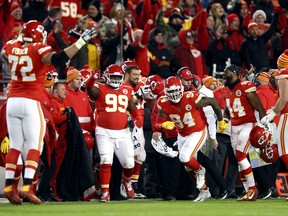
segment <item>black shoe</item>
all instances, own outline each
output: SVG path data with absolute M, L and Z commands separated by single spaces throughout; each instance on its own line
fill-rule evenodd
M 52 197 L 50 193 L 37 193 L 37 197 L 43 202 L 55 202 L 56 200 Z
M 135 192 L 138 190 L 138 182 L 132 182 L 132 185 Z
M 198 195 L 184 194 L 182 195 L 176 196 L 176 200 L 195 200 L 196 199 Z
M 147 194 L 143 194 L 145 195 L 147 199 L 156 199 L 161 198 L 161 194 L 157 193 L 154 194 L 150 193 L 152 194 L 148 193 Z
M 111 196 L 110 200 L 119 201 L 127 200 L 129 199 L 125 197 L 120 194 L 113 196 Z
M 163 199 L 165 201 L 174 201 L 177 199 L 175 197 L 171 196 L 164 196 Z
M 227 194 L 226 198 L 237 198 L 237 196 L 234 189 L 227 189 Z
M 214 198 L 218 199 L 223 200 L 227 198 L 229 192 L 227 191 L 229 190 L 226 190 L 224 191 Z

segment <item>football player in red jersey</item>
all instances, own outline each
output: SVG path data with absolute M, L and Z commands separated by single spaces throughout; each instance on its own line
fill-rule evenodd
M 63 26 L 66 32 L 71 29 L 74 28 L 77 22 L 81 15 L 81 1 L 79 0 L 51 0 L 49 6 L 49 8 L 54 7 L 60 7 L 62 11 L 62 17 L 61 19 L 63 23 Z
M 131 133 L 128 128 L 128 118 L 126 112 L 129 111 L 133 119 L 135 119 L 135 125 L 140 129 L 143 125 L 143 117 L 136 108 L 135 102 L 132 98 L 133 90 L 131 87 L 122 84 L 124 77 L 124 73 L 119 65 L 113 64 L 108 66 L 104 73 L 105 84 L 95 82 L 96 78 L 94 74 L 86 81 L 85 86 L 89 95 L 91 100 L 94 100 L 97 110 L 97 116 L 96 137 L 98 150 L 100 157 L 100 182 L 102 191 L 102 195 L 99 202 L 109 202 L 110 200 L 109 186 L 111 175 L 111 168 L 113 160 L 113 153 L 117 156 L 122 167 L 123 175 L 122 181 L 125 187 L 128 198 L 134 198 L 134 192 L 131 181 L 134 164 L 134 154 L 133 145 L 131 137 Z
M 242 182 L 246 191 L 246 194 L 238 199 L 240 201 L 255 201 L 258 195 L 258 191 L 256 187 L 251 165 L 247 158 L 247 153 L 249 152 L 250 146 L 249 135 L 256 122 L 256 120 L 254 112 L 255 110 L 259 112 L 260 119 L 264 117 L 266 112 L 256 92 L 256 87 L 252 82 L 248 81 L 241 81 L 241 73 L 240 68 L 234 65 L 229 65 L 224 71 L 224 83 L 226 87 L 224 95 L 226 104 L 224 115 L 226 121 L 231 121 L 231 145 L 234 150 L 239 167 L 239 173 L 240 173 Z
M 6 157 L 6 164 L 4 196 L 13 204 L 21 204 L 22 202 L 17 192 L 17 188 L 13 188 L 13 181 L 18 157 L 22 151 L 25 142 L 27 146 L 28 152 L 25 162 L 25 168 L 23 184 L 20 190 L 20 194 L 34 204 L 39 204 L 42 202 L 31 189 L 32 180 L 38 165 L 39 158 L 43 145 L 43 139 L 45 132 L 45 122 L 40 104 L 42 93 L 42 86 L 44 82 L 45 72 L 45 64 L 52 64 L 56 66 L 60 64 L 65 64 L 69 59 L 73 57 L 76 52 L 92 38 L 96 36 L 94 28 L 90 29 L 83 33 L 77 42 L 58 53 L 54 53 L 49 45 L 45 44 L 47 34 L 40 22 L 33 20 L 26 23 L 23 27 L 22 31 L 17 40 L 7 42 L 3 49 L 3 57 L 8 61 L 11 73 L 11 81 L 8 95 L 7 106 L 7 123 L 11 147 Z
M 144 194 L 143 196 L 138 189 L 138 181 L 141 170 L 142 165 L 146 158 L 146 153 L 144 148 L 145 144 L 145 140 L 144 135 L 143 128 L 138 128 L 134 126 L 132 134 L 132 140 L 134 145 L 135 163 L 133 170 L 132 179 L 132 184 L 135 191 L 135 197 L 140 198 L 144 198 Z M 145 84 L 140 81 L 139 83 L 141 71 L 134 61 L 133 62 L 125 61 L 121 66 L 121 67 L 125 74 L 124 77 L 123 85 L 129 86 L 134 89 L 134 93 L 140 91 L 141 93 L 141 82 L 143 85 Z M 133 97 L 136 103 L 136 107 L 139 111 L 139 112 L 143 117 L 144 120 L 144 105 L 145 101 L 141 98 L 136 96 L 134 97 Z
M 209 105 L 213 108 L 219 122 L 219 128 L 223 130 L 228 126 L 223 119 L 220 107 L 215 99 L 202 97 L 195 91 L 184 92 L 184 88 L 179 78 L 175 77 L 169 77 L 165 83 L 165 96 L 161 96 L 157 101 L 157 105 L 159 109 L 156 126 L 160 132 L 162 128 L 172 130 L 175 126 L 178 131 L 178 136 L 177 141 L 178 143 L 179 159 L 184 164 L 187 171 L 194 170 L 196 174 L 196 186 L 200 191 L 201 196 L 200 196 L 195 200 L 200 202 L 210 198 L 211 195 L 205 181 L 205 169 L 201 166 L 197 160 L 197 153 L 205 143 L 207 138 L 207 131 L 206 124 L 202 118 L 199 109 Z
M 275 77 L 276 81 L 276 85 L 278 86 L 278 90 L 279 98 L 276 103 L 275 107 L 268 111 L 268 113 L 265 117 L 261 119 L 261 123 L 266 124 L 272 121 L 273 121 L 274 117 L 278 115 L 280 115 L 280 119 L 279 123 L 277 127 L 277 135 L 276 140 L 277 138 L 278 142 L 279 155 L 281 158 L 287 169 L 288 167 L 288 137 L 287 139 L 288 133 L 287 134 L 288 128 L 287 118 L 288 108 L 288 96 L 287 92 L 288 84 L 288 68 L 280 70 L 279 70 Z

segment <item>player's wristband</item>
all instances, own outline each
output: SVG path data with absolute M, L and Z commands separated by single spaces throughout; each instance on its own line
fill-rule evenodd
M 81 36 L 74 44 L 78 49 L 78 50 L 82 48 L 86 43 L 85 41 Z

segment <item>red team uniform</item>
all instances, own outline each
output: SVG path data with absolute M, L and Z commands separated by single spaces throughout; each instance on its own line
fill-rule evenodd
M 100 89 L 100 94 L 98 98 L 94 101 L 97 108 L 97 126 L 99 126 L 107 129 L 118 130 L 126 129 L 128 126 L 128 120 L 126 112 L 128 106 L 128 102 L 132 96 L 133 90 L 132 88 L 124 85 L 120 86 L 117 91 L 110 87 L 105 84 L 97 83 L 96 86 Z M 117 124 L 115 124 L 115 120 L 117 120 Z
M 200 110 L 196 109 L 196 105 L 197 103 L 201 98 L 201 97 L 197 92 L 193 92 L 191 91 L 189 92 L 184 92 L 184 94 L 182 100 L 177 104 L 172 103 L 166 96 L 163 96 L 158 99 L 158 107 L 168 115 L 171 121 L 175 122 L 179 133 L 181 136 L 185 136 L 189 135 L 194 132 L 198 132 L 204 130 L 206 124 L 203 119 L 202 119 Z M 185 106 L 185 109 L 181 108 Z
M 52 52 L 52 48 L 49 45 L 40 43 L 34 43 L 27 46 L 22 46 L 22 43 L 18 41 L 8 42 L 4 47 L 5 53 L 7 57 L 12 74 L 11 81 L 8 94 L 8 98 L 11 97 L 22 97 L 29 98 L 34 100 L 41 101 L 43 85 L 46 71 L 44 66 L 41 61 L 42 57 L 46 55 L 47 53 Z M 25 85 L 22 85 L 24 81 Z
M 54 7 L 56 6 L 61 8 L 62 10 L 62 19 L 64 29 L 66 32 L 71 29 L 74 28 L 77 22 L 80 17 L 81 13 L 81 1 L 79 0 L 63 0 L 65 1 L 59 0 L 51 0 L 49 7 Z
M 102 195 L 100 199 L 101 202 L 109 202 L 110 198 L 109 189 L 109 185 L 111 177 L 111 168 L 113 161 L 113 155 L 115 154 L 123 168 L 122 171 L 123 173 L 122 182 L 125 186 L 128 197 L 133 199 L 134 195 L 134 191 L 132 187 L 131 180 L 134 164 L 134 151 L 131 137 L 131 133 L 128 128 L 128 124 L 127 109 L 132 97 L 133 89 L 128 86 L 119 86 L 118 88 L 96 82 L 94 85 L 99 91 L 98 97 L 94 101 L 97 108 L 97 124 L 95 132 L 96 135 L 97 145 L 100 157 L 100 182 L 102 191 Z M 120 71 L 121 67 L 113 65 L 109 68 L 113 67 Z
M 252 106 L 250 104 L 246 97 L 246 93 L 255 92 L 256 92 L 256 88 L 254 84 L 252 82 L 246 81 L 241 81 L 243 82 L 237 84 L 232 90 L 229 90 L 229 88 L 226 88 L 227 92 L 225 92 L 226 106 L 228 108 L 230 115 L 231 124 L 234 126 L 236 125 L 240 125 L 246 123 L 255 123 L 256 121 L 254 110 Z
M 288 103 L 286 103 L 285 107 L 281 110 L 280 119 L 277 129 L 277 133 L 278 145 L 279 156 L 282 156 L 282 159 L 287 167 L 288 155 L 287 157 L 288 151 L 288 141 L 287 143 L 288 137 L 288 132 L 287 134 L 288 129 L 288 125 L 287 121 L 288 115 Z M 284 70 L 280 70 L 276 76 L 275 75 L 275 79 L 279 80 L 282 79 L 288 79 L 288 70 L 286 69 Z M 284 160 L 283 160 L 283 156 L 285 155 L 286 159 Z
M 249 152 L 251 145 L 249 139 L 250 132 L 253 128 L 256 122 L 255 111 L 249 102 L 247 98 L 247 94 L 251 93 L 256 92 L 256 88 L 253 82 L 247 81 L 243 81 L 236 84 L 236 86 L 232 89 L 226 88 L 226 92 L 224 92 L 224 96 L 226 101 L 226 107 L 229 111 L 230 118 L 231 124 L 231 144 L 234 151 L 237 159 L 240 177 L 246 191 L 246 194 L 242 197 L 237 200 L 241 201 L 252 200 L 256 200 L 258 192 L 255 185 L 254 175 L 253 174 L 251 165 L 247 158 L 247 153 Z
M 9 41 L 4 47 L 5 55 L 9 63 L 11 74 L 11 79 L 8 96 L 7 105 L 7 112 L 6 116 L 11 148 L 8 153 L 6 159 L 6 186 L 4 191 L 10 202 L 14 204 L 22 204 L 21 200 L 14 193 L 14 188 L 11 195 L 11 184 L 15 174 L 17 161 L 21 153 L 25 140 L 28 144 L 28 151 L 25 164 L 24 184 L 19 192 L 24 196 L 28 196 L 31 202 L 39 204 L 41 202 L 36 196 L 31 194 L 30 191 L 33 177 L 34 177 L 38 164 L 39 159 L 43 146 L 43 142 L 46 126 L 43 113 L 40 102 L 43 94 L 43 86 L 46 70 L 41 61 L 42 57 L 53 51 L 50 46 L 40 43 L 34 43 L 23 45 L 23 43 L 18 41 Z

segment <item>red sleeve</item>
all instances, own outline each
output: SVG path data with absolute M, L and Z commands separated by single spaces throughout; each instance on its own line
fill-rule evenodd
M 287 20 L 286 15 L 281 7 L 279 14 L 278 22 L 277 27 L 279 31 L 283 30 L 287 25 Z
M 193 18 L 191 28 L 190 26 L 190 30 L 195 31 L 199 28 L 201 21 L 201 12 L 198 12 L 200 13 L 196 13 L 198 14 Z
M 148 20 L 148 19 L 152 18 L 151 15 L 152 15 L 151 10 L 151 1 L 149 0 L 144 0 L 143 3 L 143 5 L 139 20 L 139 25 L 138 27 L 143 29 L 143 28 L 147 22 Z
M 146 46 L 148 42 L 150 32 L 150 28 L 151 29 L 149 24 L 147 23 L 146 23 L 143 33 L 141 41 L 142 45 Z
M 257 96 L 258 95 L 265 110 L 267 110 L 269 106 L 269 101 L 267 101 L 267 97 L 265 97 L 265 95 L 261 92 L 257 92 Z
M 55 39 L 53 35 L 54 31 L 52 29 L 51 31 L 48 35 L 47 40 L 47 44 L 49 44 L 52 48 L 54 50 L 58 47 Z
M 162 123 L 168 120 L 164 117 L 158 115 L 158 111 L 159 111 L 157 104 L 156 103 L 152 111 L 151 116 L 151 121 L 152 131 L 155 132 L 161 132 L 162 130 Z
M 198 43 L 198 48 L 200 51 L 204 51 L 208 49 L 209 42 L 207 28 L 206 29 L 207 24 L 207 20 L 208 14 L 206 11 L 202 11 L 198 13 L 200 14 L 200 24 L 197 30 L 197 35 L 196 35 Z M 192 25 L 193 27 L 193 24 Z
M 247 30 L 248 29 L 248 25 L 250 21 L 252 18 L 252 14 L 249 12 L 244 18 L 243 23 L 244 24 L 242 24 L 245 29 Z
M 223 90 L 220 86 L 220 88 L 218 88 L 212 93 L 214 93 L 214 97 L 217 101 L 221 109 L 224 109 L 226 105 L 225 102 L 224 93 L 223 95 Z
M 62 112 L 64 111 L 60 110 L 59 103 L 55 100 L 51 100 L 51 105 L 53 109 L 51 110 L 51 114 L 52 116 L 56 126 L 58 127 L 67 120 L 67 116 L 62 114 Z

